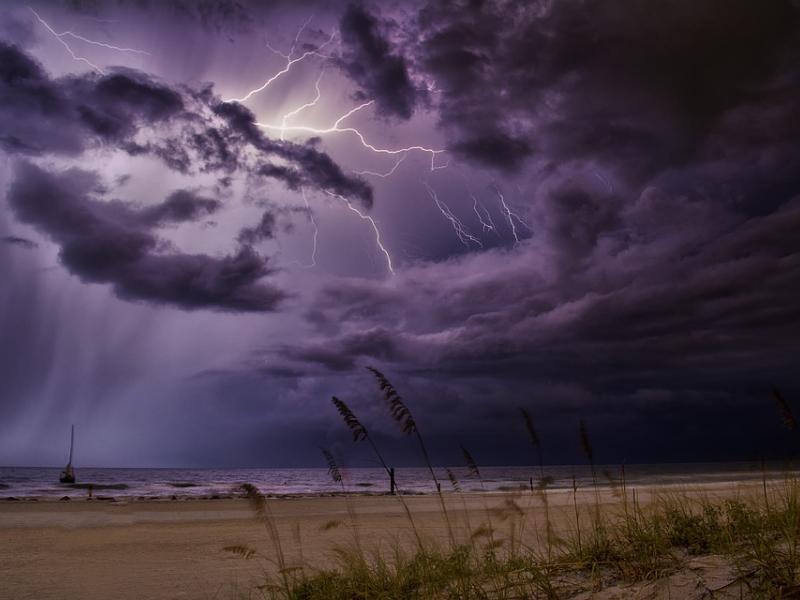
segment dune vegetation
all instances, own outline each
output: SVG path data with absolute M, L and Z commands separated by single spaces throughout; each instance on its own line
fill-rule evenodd
M 268 565 L 264 582 L 244 597 L 279 599 L 347 599 L 456 598 L 461 599 L 590 598 L 800 598 L 800 482 L 788 466 L 780 479 L 768 477 L 765 467 L 760 483 L 728 497 L 692 494 L 678 489 L 648 492 L 646 500 L 626 483 L 624 466 L 615 474 L 597 472 L 588 428 L 581 420 L 578 432 L 584 454 L 591 469 L 593 483 L 590 489 L 560 490 L 561 506 L 552 507 L 551 479 L 544 475 L 540 441 L 532 417 L 523 409 L 519 409 L 536 460 L 538 477 L 529 491 L 481 495 L 483 509 L 467 511 L 466 494 L 453 470 L 447 469 L 448 482 L 439 482 L 413 414 L 383 373 L 371 368 L 391 415 L 405 433 L 417 442 L 437 492 L 443 535 L 432 536 L 418 524 L 408 498 L 400 490 L 395 497 L 407 520 L 410 544 L 394 544 L 389 551 L 377 550 L 359 535 L 356 497 L 347 503 L 348 519 L 329 522 L 320 529 L 347 527 L 352 531 L 352 545 L 331 547 L 329 565 L 312 565 L 286 556 L 277 524 L 270 511 L 270 501 L 253 485 L 244 485 L 240 491 L 249 499 L 257 520 L 264 525 L 273 550 L 267 557 L 244 545 L 224 548 L 246 559 L 262 558 Z M 389 467 L 367 429 L 344 401 L 334 396 L 333 403 L 356 443 L 367 443 L 388 474 Z M 787 429 L 798 427 L 790 406 L 776 389 L 773 395 Z M 341 470 L 332 453 L 322 449 L 332 478 L 349 495 Z M 480 468 L 467 449 L 461 448 L 468 474 L 483 486 Z M 534 504 L 545 518 L 531 522 L 530 509 Z

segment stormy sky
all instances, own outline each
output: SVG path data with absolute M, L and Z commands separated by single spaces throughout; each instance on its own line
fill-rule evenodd
M 549 462 L 581 461 L 577 422 L 585 420 L 599 462 L 746 460 L 784 455 L 791 446 L 770 396 L 774 385 L 794 404 L 800 392 L 800 4 L 793 0 L 657 0 L 306 2 L 103 0 L 34 1 L 0 6 L 0 465 L 57 465 L 64 461 L 70 423 L 77 426 L 76 464 L 100 466 L 323 466 L 318 446 L 331 447 L 346 463 L 370 465 L 329 402 L 333 394 L 348 402 L 398 465 L 417 463 L 415 451 L 391 420 L 366 365 L 382 369 L 404 397 L 439 464 L 459 464 L 461 443 L 483 464 L 521 464 L 532 460 L 518 407 L 530 411 Z

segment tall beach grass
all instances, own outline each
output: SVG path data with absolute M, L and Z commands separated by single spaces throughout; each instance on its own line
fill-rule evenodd
M 368 547 L 359 536 L 357 502 L 348 503 L 348 519 L 354 543 L 331 548 L 330 562 L 325 566 L 307 564 L 300 553 L 293 562 L 287 559 L 268 502 L 252 485 L 243 488 L 271 541 L 271 567 L 255 597 L 288 599 L 457 598 L 461 599 L 588 598 L 608 587 L 625 590 L 615 597 L 653 597 L 643 593 L 659 582 L 667 585 L 681 574 L 692 573 L 698 557 L 712 557 L 725 567 L 726 581 L 697 591 L 693 598 L 800 598 L 800 481 L 787 469 L 782 479 L 767 480 L 765 468 L 759 484 L 739 493 L 723 495 L 703 494 L 677 489 L 660 491 L 629 486 L 622 465 L 617 476 L 605 471 L 606 484 L 601 485 L 586 422 L 578 422 L 576 441 L 585 454 L 592 476 L 592 487 L 581 490 L 573 479 L 572 490 L 552 490 L 545 475 L 540 436 L 528 411 L 519 409 L 536 459 L 538 478 L 528 493 L 486 493 L 477 460 L 462 446 L 467 477 L 477 479 L 484 492 L 465 493 L 455 469 L 446 469 L 451 490 L 443 491 L 410 409 L 383 373 L 371 368 L 391 415 L 405 433 L 416 439 L 434 485 L 444 537 L 426 536 L 413 512 L 416 500 L 399 492 L 395 500 L 406 518 L 413 543 Z M 332 398 L 336 409 L 356 443 L 367 442 L 388 475 L 389 467 L 368 430 L 343 400 Z M 772 396 L 787 430 L 797 430 L 791 406 L 776 389 Z M 339 465 L 330 452 L 322 450 L 332 478 L 349 496 Z M 256 552 L 244 546 L 232 546 L 225 549 L 249 560 Z

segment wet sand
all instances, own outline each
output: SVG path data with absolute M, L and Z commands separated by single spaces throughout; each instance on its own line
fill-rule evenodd
M 209 500 L 105 501 L 0 501 L 0 600 L 219 599 L 261 597 L 253 588 L 263 581 L 263 572 L 273 569 L 274 549 L 264 525 L 255 520 L 249 501 L 242 499 Z M 410 548 L 413 544 L 410 527 L 398 499 L 388 496 L 362 496 L 354 497 L 268 498 L 267 503 L 277 525 L 288 564 L 311 569 L 335 565 L 334 547 L 353 547 L 354 537 L 348 510 L 354 511 L 360 538 L 365 547 L 389 550 L 399 544 Z M 540 497 L 530 494 L 446 494 L 448 509 L 456 536 L 464 540 L 487 516 L 487 508 L 500 510 L 511 497 L 525 511 L 526 539 L 534 544 L 545 514 Z M 448 535 L 437 496 L 405 497 L 419 531 L 428 539 L 444 542 Z M 761 484 L 748 483 L 637 489 L 638 502 L 645 504 L 655 495 L 673 493 L 717 497 L 759 493 Z M 574 524 L 573 495 L 568 489 L 548 492 L 551 517 L 557 530 L 568 531 Z M 258 555 L 248 561 L 223 549 L 238 544 L 258 550 Z M 619 497 L 606 490 L 601 493 L 601 500 L 610 511 L 622 505 Z M 595 496 L 591 490 L 578 491 L 578 504 L 591 505 Z M 498 516 L 495 527 L 502 532 L 505 526 Z

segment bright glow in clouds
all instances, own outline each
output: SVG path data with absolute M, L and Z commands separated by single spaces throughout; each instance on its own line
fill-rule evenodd
M 374 104 L 375 100 L 370 100 L 359 105 L 348 111 L 334 121 L 333 125 L 323 128 L 301 125 L 290 126 L 269 124 L 259 122 L 258 125 L 268 130 L 275 130 L 280 131 L 282 136 L 285 132 L 301 132 L 316 135 L 324 135 L 334 133 L 352 133 L 357 137 L 363 147 L 377 154 L 397 155 L 415 151 L 427 153 L 431 155 L 431 171 L 443 168 L 448 165 L 435 165 L 436 156 L 445 152 L 444 150 L 435 149 L 420 145 L 413 145 L 401 148 L 391 149 L 378 147 L 366 141 L 365 136 L 357 129 L 353 127 L 341 127 L 341 123 L 358 112 Z

